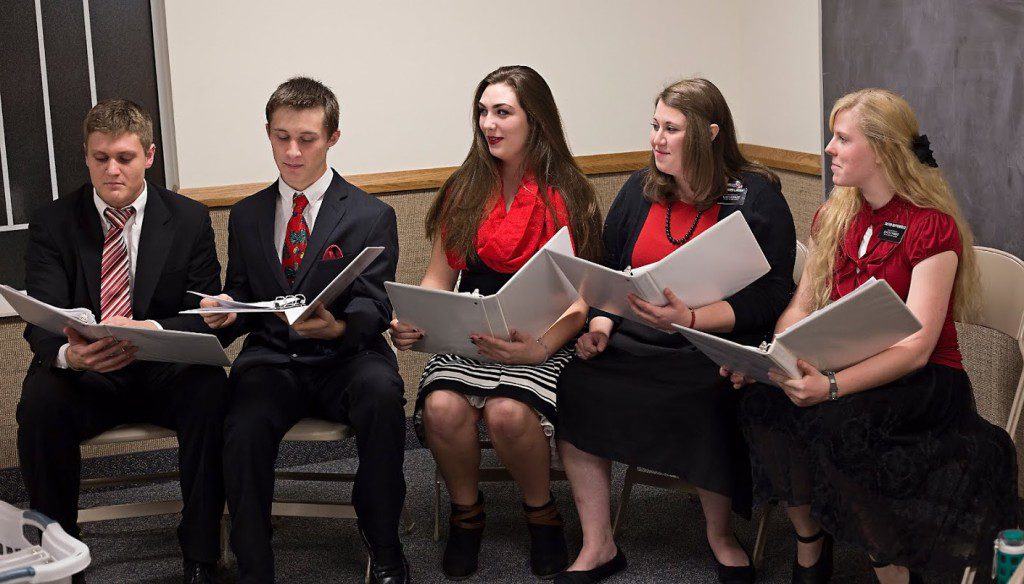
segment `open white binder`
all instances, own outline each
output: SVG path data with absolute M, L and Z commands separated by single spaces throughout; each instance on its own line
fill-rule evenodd
M 139 349 L 134 358 L 140 360 L 225 366 L 230 365 L 230 360 L 215 335 L 171 330 L 154 330 L 97 324 L 91 311 L 85 308 L 63 309 L 55 307 L 5 285 L 0 285 L 0 293 L 25 321 L 58 335 L 63 335 L 63 329 L 68 326 L 91 341 L 110 336 L 120 340 L 126 340 Z
M 576 290 L 551 260 L 550 253 L 555 250 L 572 256 L 573 250 L 568 230 L 564 227 L 494 294 L 486 296 L 426 288 L 394 282 L 384 282 L 398 319 L 424 331 L 424 337 L 412 346 L 413 350 L 432 353 L 452 353 L 484 361 L 470 341 L 470 334 L 485 334 L 508 340 L 513 329 L 538 338 L 551 327 L 578 297 Z
M 688 306 L 696 308 L 721 300 L 739 291 L 768 272 L 770 266 L 741 212 L 735 212 L 657 262 L 639 268 L 617 271 L 589 261 L 556 251 L 551 254 L 553 261 L 576 288 L 589 306 L 643 323 L 633 312 L 627 301 L 627 294 L 632 293 L 655 305 L 663 306 L 668 304 L 662 290 L 669 288 Z
M 330 305 L 369 266 L 384 249 L 382 246 L 366 247 L 307 305 L 304 295 L 283 296 L 273 300 L 252 302 L 241 302 L 219 298 L 215 296 L 192 291 L 188 293 L 216 300 L 220 306 L 182 310 L 181 314 L 251 313 L 282 313 L 288 324 L 292 325 L 312 315 L 320 305 Z
M 855 290 L 837 301 L 809 315 L 778 335 L 767 349 L 742 345 L 716 336 L 673 324 L 679 332 L 716 363 L 732 371 L 742 373 L 759 381 L 770 383 L 768 369 L 777 369 L 792 378 L 802 377 L 795 361 L 802 359 L 821 371 L 843 369 L 879 353 L 920 330 L 922 326 L 906 305 L 885 281 L 871 278 Z

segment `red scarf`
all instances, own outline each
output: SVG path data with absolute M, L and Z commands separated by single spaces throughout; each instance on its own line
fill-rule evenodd
M 482 220 L 476 235 L 476 252 L 486 266 L 500 273 L 515 273 L 563 226 L 568 225 L 568 213 L 560 193 L 554 188 L 548 188 L 548 197 L 556 213 L 557 220 L 553 220 L 543 200 L 538 194 L 538 186 L 532 174 L 525 174 L 510 207 L 506 210 L 501 187 L 492 200 L 490 213 Z M 466 260 L 451 250 L 446 250 L 446 255 L 450 268 L 460 270 L 466 269 Z

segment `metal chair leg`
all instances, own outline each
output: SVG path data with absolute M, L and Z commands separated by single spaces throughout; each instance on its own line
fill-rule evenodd
M 411 516 L 411 514 L 406 504 L 403 502 L 401 519 L 402 517 L 402 529 L 405 534 L 410 534 L 414 529 L 416 525 Z
M 434 498 L 434 522 L 433 541 L 436 542 L 440 540 L 441 536 L 441 531 L 440 527 L 441 519 L 441 479 L 438 471 L 435 471 L 435 478 L 434 485 L 435 489 Z
M 762 514 L 759 522 L 751 560 L 756 569 L 761 569 L 764 558 L 764 552 L 766 545 L 766 538 L 767 524 L 774 505 L 769 503 L 764 506 L 764 510 Z
M 621 534 L 624 527 L 625 514 L 635 479 L 634 474 L 636 470 L 636 466 L 630 465 L 627 470 L 624 480 L 623 490 L 622 490 L 613 522 L 613 535 L 617 537 Z

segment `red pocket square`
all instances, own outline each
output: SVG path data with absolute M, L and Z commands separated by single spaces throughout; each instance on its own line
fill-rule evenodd
M 332 243 L 325 251 L 322 257 L 322 260 L 330 260 L 341 259 L 343 255 L 342 251 L 338 245 Z

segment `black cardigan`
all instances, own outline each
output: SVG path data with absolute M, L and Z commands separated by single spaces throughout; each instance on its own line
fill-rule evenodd
M 796 241 L 794 223 L 787 203 L 780 190 L 762 176 L 754 173 L 742 173 L 741 181 L 748 192 L 740 203 L 731 205 L 721 198 L 718 221 L 737 211 L 743 214 L 770 265 L 770 272 L 726 299 L 735 313 L 735 325 L 733 331 L 722 336 L 743 344 L 756 345 L 770 336 L 777 320 L 787 305 L 794 290 L 793 274 Z M 634 173 L 621 188 L 606 217 L 603 233 L 605 253 L 604 265 L 615 270 L 623 270 L 630 265 L 635 245 L 652 205 L 642 194 L 646 169 Z M 591 309 L 590 317 L 605 316 L 612 319 L 617 333 L 627 333 L 656 345 L 677 347 L 690 344 L 679 335 L 670 335 L 596 309 Z

